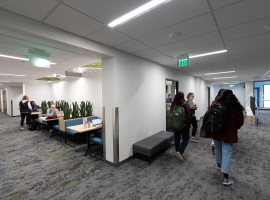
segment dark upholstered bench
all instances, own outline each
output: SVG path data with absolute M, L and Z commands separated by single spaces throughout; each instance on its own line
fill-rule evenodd
M 134 144 L 133 145 L 133 158 L 134 158 L 136 153 L 142 154 L 148 156 L 149 158 L 149 166 L 150 164 L 150 160 L 151 156 L 166 146 L 166 145 L 174 140 L 174 136 L 173 132 L 172 132 L 161 131 L 157 133 Z

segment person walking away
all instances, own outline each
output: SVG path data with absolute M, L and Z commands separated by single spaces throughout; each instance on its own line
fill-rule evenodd
M 214 103 L 211 106 L 211 108 L 218 103 L 227 108 L 228 114 L 226 125 L 227 130 L 220 132 L 210 132 L 210 137 L 214 140 L 215 146 L 215 151 L 216 165 L 219 170 L 220 168 L 223 175 L 223 185 L 230 185 L 234 183 L 234 180 L 229 176 L 231 163 L 231 157 L 233 148 L 233 144 L 238 142 L 237 132 L 239 128 L 240 129 L 244 122 L 243 112 L 244 110 L 243 106 L 241 105 L 236 97 L 231 90 L 224 90 L 221 95 L 216 98 Z
M 169 93 L 168 98 L 166 98 L 166 103 L 171 103 L 172 102 L 171 93 L 170 95 Z
M 174 133 L 174 138 L 176 154 L 179 159 L 179 160 L 183 161 L 183 154 L 187 145 L 188 145 L 189 139 L 189 131 L 191 124 L 191 120 L 190 111 L 189 107 L 184 98 L 184 94 L 182 91 L 178 91 L 180 92 L 177 92 L 171 105 L 170 111 L 171 115 L 172 126 Z M 182 141 L 180 145 L 180 143 L 181 135 L 183 140 Z
M 48 108 L 46 114 L 47 117 L 52 116 L 53 116 L 57 115 L 58 109 L 57 110 L 54 104 L 53 105 L 52 103 L 51 108 Z M 58 120 L 50 120 L 52 121 L 47 121 L 50 131 L 48 132 L 53 133 L 54 133 L 53 128 L 53 126 L 57 124 L 58 122 Z
M 28 96 L 24 95 L 19 103 L 19 107 L 21 115 L 21 131 L 24 130 L 24 121 L 26 117 L 26 124 L 29 124 L 29 126 L 28 130 L 31 130 L 31 121 L 30 123 L 31 116 L 32 106 L 30 105 L 29 98 Z
M 191 114 L 191 123 L 193 128 L 192 129 L 192 138 L 189 140 L 195 143 L 198 143 L 199 141 L 195 139 L 195 136 L 197 132 L 197 120 L 195 114 L 195 110 L 197 110 L 197 105 L 193 103 L 194 98 L 194 96 L 195 98 L 194 93 L 189 93 L 187 96 L 187 102 L 189 106 Z
M 215 155 L 215 145 L 213 139 L 211 143 L 212 151 L 213 155 Z M 220 89 L 215 99 L 220 96 L 221 96 L 222 92 L 226 89 Z M 213 103 L 216 101 L 211 102 Z

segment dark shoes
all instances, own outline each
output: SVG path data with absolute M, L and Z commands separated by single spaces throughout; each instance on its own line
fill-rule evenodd
M 216 162 L 216 167 L 217 169 L 221 169 L 221 164 L 217 163 Z
M 190 141 L 195 143 L 199 143 L 199 141 L 194 138 L 191 138 Z

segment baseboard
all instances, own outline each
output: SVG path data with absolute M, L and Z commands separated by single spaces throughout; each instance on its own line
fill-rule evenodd
M 20 115 L 16 115 L 18 116 L 11 116 L 14 117 L 20 117 Z
M 117 164 L 111 162 L 106 160 L 103 162 L 113 167 L 117 168 L 126 163 L 133 159 L 133 156 L 131 156 L 122 161 Z

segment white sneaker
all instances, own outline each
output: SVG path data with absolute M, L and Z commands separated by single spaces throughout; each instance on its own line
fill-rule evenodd
M 25 130 L 23 129 L 25 128 L 21 128 L 21 131 Z
M 184 160 L 180 153 L 178 152 L 176 152 L 176 156 L 180 159 L 178 160 L 184 161 Z
M 49 133 L 53 133 L 54 132 L 52 128 L 49 132 Z

